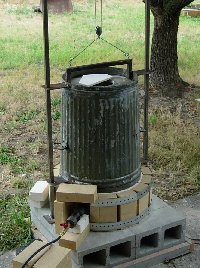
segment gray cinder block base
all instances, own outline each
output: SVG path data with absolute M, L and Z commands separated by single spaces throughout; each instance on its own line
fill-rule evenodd
M 174 258 L 187 252 L 189 252 L 189 245 L 185 240 L 185 224 L 186 222 L 184 216 L 179 213 L 156 196 L 153 196 L 150 215 L 146 216 L 140 223 L 128 228 L 122 230 L 109 232 L 90 232 L 87 238 L 83 242 L 77 251 L 73 251 L 73 268 L 91 267 L 95 268 L 100 267 L 134 267 L 138 268 L 143 267 L 149 267 L 166 259 Z M 57 237 L 54 230 L 54 225 L 50 225 L 44 218 L 43 215 L 47 215 L 49 212 L 49 208 L 44 208 L 40 209 L 31 207 L 32 220 L 39 230 L 49 241 Z M 149 259 L 149 261 L 143 261 Z M 151 266 L 147 266 L 148 263 Z

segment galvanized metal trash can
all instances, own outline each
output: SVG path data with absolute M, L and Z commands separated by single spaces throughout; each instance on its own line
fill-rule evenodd
M 64 149 L 61 154 L 61 176 L 68 181 L 79 183 L 94 184 L 98 186 L 98 192 L 113 192 L 128 188 L 138 182 L 141 173 L 140 162 L 140 136 L 139 119 L 138 96 L 138 88 L 136 83 L 120 75 L 113 75 L 111 81 L 106 85 L 99 85 L 88 87 L 79 84 L 80 76 L 72 79 L 70 85 L 66 88 L 62 89 L 62 100 L 61 104 L 62 110 L 62 127 L 61 131 L 62 135 L 62 144 Z

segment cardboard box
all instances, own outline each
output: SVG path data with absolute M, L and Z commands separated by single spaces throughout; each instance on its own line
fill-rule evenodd
M 63 228 L 60 224 L 66 222 L 67 218 L 71 215 L 70 214 L 71 203 L 59 202 L 57 201 L 58 200 L 54 201 L 54 212 L 55 224 L 55 228 L 56 234 L 60 234 L 62 232 Z
M 13 259 L 13 268 L 21 268 L 22 266 L 29 257 L 34 253 L 41 247 L 46 244 L 40 241 L 36 240 L 30 245 L 26 248 L 18 255 Z M 27 268 L 31 268 L 38 260 L 39 259 L 49 250 L 50 246 L 48 246 L 40 252 L 34 257 L 33 258 L 26 267 Z
M 87 185 L 71 184 L 67 184 L 64 183 L 60 184 L 56 192 L 57 201 L 64 202 L 68 202 L 87 203 L 95 203 L 97 199 L 97 186 L 95 185 Z
M 59 245 L 62 247 L 74 250 L 77 250 L 78 248 L 85 239 L 89 233 L 90 229 L 90 228 L 89 224 L 81 234 L 76 234 L 68 232 L 64 235 L 63 235 L 59 241 Z
M 59 246 L 53 245 L 52 245 L 46 253 L 34 264 L 33 268 L 72 268 L 71 255 L 71 250 Z
M 45 181 L 37 181 L 33 187 L 31 189 L 29 193 L 29 197 L 31 200 L 39 202 L 40 201 L 44 201 L 48 200 L 49 196 L 49 184 Z

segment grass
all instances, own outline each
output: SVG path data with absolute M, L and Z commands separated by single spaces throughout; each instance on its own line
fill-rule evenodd
M 16 193 L 19 189 L 28 190 L 35 180 L 47 178 L 47 158 L 45 96 L 44 91 L 40 86 L 44 84 L 42 14 L 32 13 L 32 5 L 36 5 L 34 1 L 20 0 L 0 0 L 0 13 L 1 19 L 0 30 L 1 34 L 0 45 L 0 143 L 1 186 L 0 195 L 2 196 L 0 221 L 1 231 L 1 250 L 12 248 L 30 238 L 30 223 L 25 219 L 30 218 L 26 198 L 18 195 L 10 196 L 9 191 Z M 163 198 L 175 199 L 194 192 L 199 189 L 200 178 L 199 155 L 199 126 L 195 123 L 200 113 L 199 108 L 194 100 L 199 96 L 199 91 L 193 91 L 180 101 L 160 100 L 156 103 L 153 94 L 150 100 L 150 146 L 149 150 L 152 165 L 156 175 L 155 181 L 157 194 Z M 49 14 L 49 25 L 51 76 L 52 83 L 60 82 L 62 74 L 68 66 L 69 60 L 93 40 L 95 36 L 94 1 L 90 0 L 74 1 L 74 11 L 72 15 L 65 14 L 59 15 Z M 135 70 L 144 68 L 144 4 L 140 1 L 130 1 L 104 0 L 103 5 L 103 37 L 121 49 L 129 53 L 134 63 L 133 67 Z M 199 58 L 200 18 L 181 17 L 178 39 L 179 63 L 180 72 L 183 78 L 191 83 L 200 85 L 199 70 Z M 119 51 L 111 46 L 98 40 L 73 62 L 73 66 L 111 60 L 123 59 L 124 55 Z M 52 97 L 53 139 L 60 142 L 60 94 L 59 90 L 53 90 Z M 60 154 L 59 150 L 54 150 L 54 163 L 58 164 Z M 13 237 L 16 231 L 19 236 Z M 98 15 L 97 25 L 100 20 Z M 144 81 L 140 80 L 141 86 Z
M 32 239 L 31 224 L 30 217 L 29 208 L 27 204 L 26 197 L 22 196 L 16 196 L 8 196 L 4 199 L 0 199 L 0 231 L 1 229 L 0 236 L 0 251 L 2 251 L 15 248 L 27 243 L 28 241 Z

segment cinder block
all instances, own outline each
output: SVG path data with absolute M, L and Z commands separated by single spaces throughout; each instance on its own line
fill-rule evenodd
M 37 181 L 33 187 L 31 189 L 29 193 L 29 197 L 31 200 L 39 202 L 40 201 L 46 201 L 48 199 L 49 195 L 49 184 L 45 181 Z
M 84 214 L 77 223 L 77 224 L 74 228 L 70 228 L 69 227 L 68 232 L 79 234 L 82 233 L 89 224 L 89 215 Z
M 140 241 L 136 246 L 137 257 L 142 256 L 158 251 L 161 247 L 161 242 L 160 233 L 155 228 L 155 230 L 149 233 L 150 232 L 142 233 L 144 234 L 140 237 Z
M 97 199 L 97 186 L 95 185 L 85 185 L 71 184 L 67 184 L 64 183 L 60 184 L 56 192 L 57 201 L 62 202 L 67 202 L 86 203 L 95 203 Z
M 89 224 L 81 234 L 76 234 L 68 232 L 64 235 L 63 235 L 59 241 L 59 245 L 66 248 L 74 250 L 77 250 L 81 244 L 85 239 L 89 233 L 90 229 L 90 228 Z
M 55 201 L 54 202 L 54 210 L 55 226 L 55 230 L 57 234 L 61 234 L 60 233 L 63 229 L 64 228 L 60 226 L 60 224 L 66 222 L 67 219 L 70 215 L 70 209 L 71 203 L 62 202 L 58 202 L 57 200 Z
M 98 266 L 102 267 L 106 267 L 107 259 L 106 249 L 102 249 L 102 250 L 95 251 L 91 253 L 87 254 L 83 256 L 83 267 L 97 267 L 95 266 L 100 267 Z
M 179 244 L 185 241 L 185 236 L 186 222 L 182 220 L 180 221 L 176 221 L 175 223 L 167 224 L 166 226 L 162 227 L 162 247 L 165 248 L 169 247 L 169 245 L 172 246 Z
M 110 247 L 110 264 L 113 265 L 122 263 L 128 261 L 132 255 L 132 242 L 130 241 L 125 241 L 127 242 L 119 243 Z

